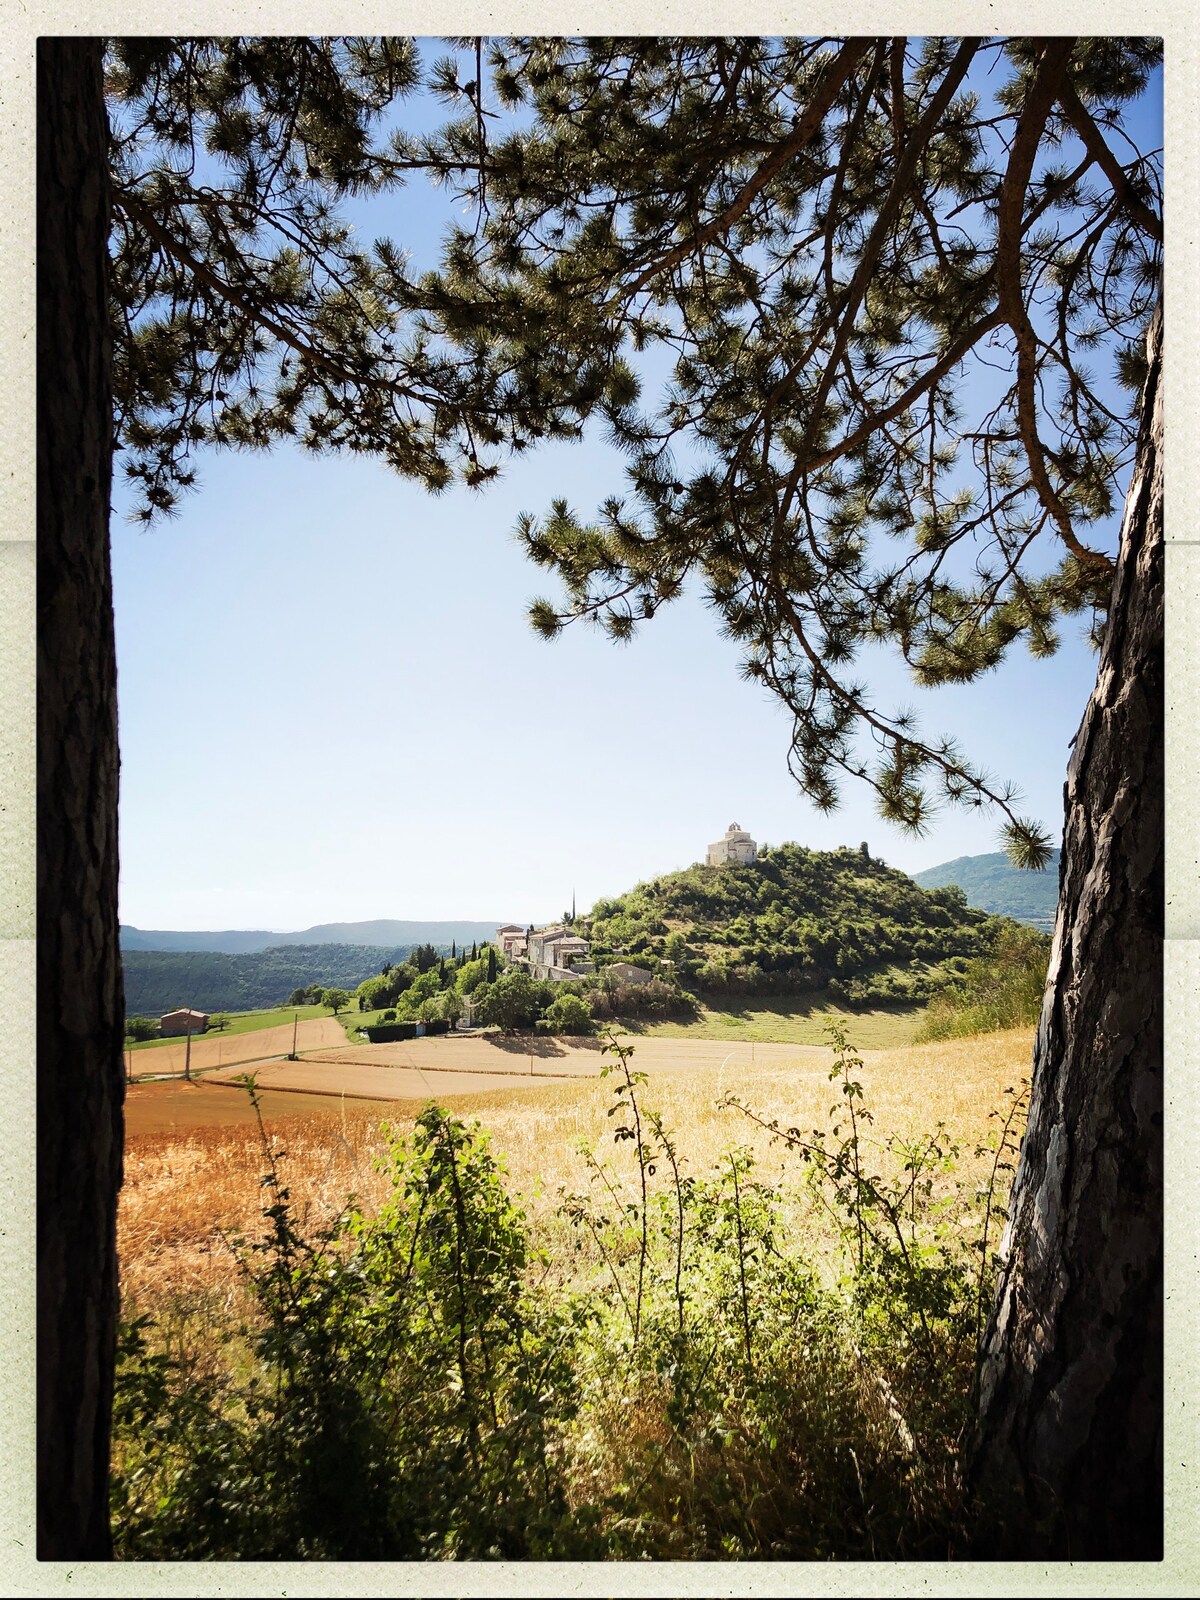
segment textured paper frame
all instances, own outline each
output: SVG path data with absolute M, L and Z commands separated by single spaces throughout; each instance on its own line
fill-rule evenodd
M 1200 37 L 1189 3 L 1066 0 L 1048 10 L 1044 4 L 805 4 L 666 0 L 652 11 L 604 0 L 584 8 L 546 5 L 543 0 L 414 4 L 412 0 L 275 5 L 199 0 L 185 13 L 161 0 L 81 0 L 74 6 L 3 0 L 0 12 L 0 1078 L 9 1115 L 0 1144 L 0 1576 L 19 1595 L 1200 1595 L 1200 1098 L 1190 1070 L 1200 1027 L 1200 272 L 1196 238 Z M 34 1543 L 34 40 L 42 33 L 659 32 L 1160 33 L 1166 39 L 1167 913 L 1166 986 L 1166 1557 L 1162 1563 L 38 1563 Z

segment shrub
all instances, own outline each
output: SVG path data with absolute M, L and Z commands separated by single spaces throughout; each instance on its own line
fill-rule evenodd
M 556 1311 L 524 1288 L 527 1247 L 523 1213 L 509 1200 L 485 1135 L 430 1106 L 419 1116 L 411 1141 L 393 1139 L 389 1156 L 394 1196 L 372 1222 L 352 1208 L 312 1238 L 301 1232 L 274 1153 L 266 1146 L 264 1238 L 238 1242 L 253 1311 L 235 1335 L 243 1354 L 231 1372 L 217 1372 L 177 1335 L 162 1336 L 155 1349 L 145 1317 L 123 1327 L 115 1404 L 114 1529 L 117 1553 L 138 1559 L 491 1557 L 529 1558 L 574 1548 L 558 1441 L 577 1404 L 572 1351 L 590 1314 L 569 1296 Z
M 591 1009 L 586 1001 L 579 995 L 567 993 L 559 996 L 550 1004 L 541 1020 L 536 1023 L 538 1031 L 557 1034 L 578 1035 L 593 1032 L 593 1022 Z
M 150 1018 L 135 1016 L 126 1019 L 125 1028 L 125 1037 L 136 1042 L 158 1038 L 160 1034 L 160 1025 L 157 1020 Z
M 657 978 L 643 983 L 623 983 L 603 978 L 592 993 L 592 1011 L 595 1016 L 603 1018 L 628 1017 L 690 1017 L 696 1014 L 696 1003 L 693 997 L 672 983 Z
M 1051 943 L 1048 937 L 1031 928 L 1013 926 L 1001 932 L 990 954 L 962 964 L 966 968 L 963 974 L 930 1001 L 917 1040 L 934 1040 L 1036 1024 L 1040 1015 Z

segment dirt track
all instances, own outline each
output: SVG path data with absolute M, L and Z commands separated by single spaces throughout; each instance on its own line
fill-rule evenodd
M 293 1025 L 289 1022 L 275 1027 L 226 1036 L 216 1032 L 192 1037 L 190 1069 L 194 1072 L 286 1054 L 292 1050 Z M 175 1043 L 129 1053 L 134 1076 L 183 1074 L 186 1053 L 186 1038 Z M 296 1029 L 297 1051 L 315 1050 L 346 1045 L 344 1028 L 332 1016 L 302 1019 Z

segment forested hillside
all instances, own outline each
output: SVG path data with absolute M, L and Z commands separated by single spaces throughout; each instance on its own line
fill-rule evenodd
M 1047 932 L 1052 931 L 1058 898 L 1058 873 L 1060 852 L 1055 849 L 1045 870 L 1036 873 L 1015 868 L 1003 852 L 957 858 L 914 875 L 914 881 L 926 888 L 938 888 L 953 884 L 963 890 L 969 904 L 993 913 L 1007 916 Z
M 352 989 L 387 965 L 403 961 L 412 946 L 320 945 L 275 947 L 259 952 L 239 954 L 205 951 L 126 951 L 123 958 L 127 1015 L 159 1015 L 178 1006 L 190 1005 L 205 1011 L 254 1009 L 283 1004 L 294 989 L 316 983 Z
M 1008 921 L 968 906 L 960 888 L 922 889 L 909 876 L 870 857 L 864 850 L 813 851 L 791 843 L 770 850 L 748 866 L 713 868 L 698 865 L 640 885 L 621 897 L 598 901 L 587 920 L 597 961 L 616 954 L 657 967 L 667 962 L 685 986 L 710 994 L 761 994 L 824 988 L 832 997 L 853 1002 L 921 1002 L 964 971 L 967 960 L 990 949 Z

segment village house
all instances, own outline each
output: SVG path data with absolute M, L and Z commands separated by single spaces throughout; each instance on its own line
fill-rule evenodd
M 588 941 L 572 933 L 564 924 L 560 923 L 541 928 L 520 929 L 510 925 L 497 929 L 497 945 L 506 958 L 526 967 L 532 977 L 557 981 L 576 979 L 589 974 L 595 969 L 588 957 L 590 946 Z
M 501 954 L 507 959 L 515 959 L 526 955 L 526 929 L 521 926 L 509 924 L 499 927 L 496 931 L 496 942 Z
M 723 838 L 707 847 L 705 864 L 712 867 L 753 862 L 757 857 L 757 846 L 748 833 L 741 829 L 736 821 L 729 825 Z
M 605 969 L 605 973 L 626 984 L 642 984 L 651 981 L 653 975 L 650 970 L 625 961 L 617 961 L 609 964 Z
M 160 1020 L 160 1034 L 164 1037 L 173 1037 L 205 1032 L 209 1022 L 208 1014 L 186 1008 L 182 1008 L 163 1015 Z

